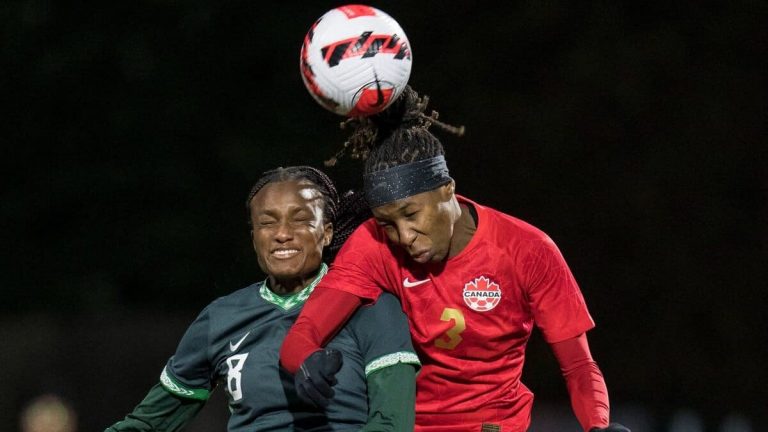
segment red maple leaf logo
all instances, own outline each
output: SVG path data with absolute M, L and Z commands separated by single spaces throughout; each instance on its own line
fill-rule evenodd
M 494 291 L 499 289 L 499 285 L 494 282 L 490 281 L 490 279 L 484 276 L 481 276 L 473 281 L 468 283 L 474 290 L 486 291 L 490 290 L 494 290 Z

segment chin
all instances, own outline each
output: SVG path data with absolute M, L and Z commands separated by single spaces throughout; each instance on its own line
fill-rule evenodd
M 445 255 L 434 255 L 429 259 L 428 263 L 437 263 L 441 262 L 445 259 Z
M 272 265 L 268 267 L 268 274 L 276 278 L 281 279 L 287 279 L 294 278 L 300 276 L 301 270 L 301 265 L 291 265 L 286 263 L 282 265 Z

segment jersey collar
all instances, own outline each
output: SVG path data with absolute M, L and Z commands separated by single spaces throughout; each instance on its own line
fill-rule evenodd
M 259 291 L 262 298 L 286 311 L 291 309 L 298 305 L 303 304 L 313 291 L 315 287 L 327 272 L 329 267 L 323 262 L 319 271 L 315 278 L 307 287 L 296 293 L 286 296 L 277 295 L 268 288 L 268 279 L 265 279 L 261 284 Z

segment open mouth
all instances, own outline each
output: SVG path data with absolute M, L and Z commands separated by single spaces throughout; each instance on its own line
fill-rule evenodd
M 272 256 L 278 259 L 288 259 L 293 257 L 299 254 L 300 251 L 297 249 L 278 249 L 271 252 Z

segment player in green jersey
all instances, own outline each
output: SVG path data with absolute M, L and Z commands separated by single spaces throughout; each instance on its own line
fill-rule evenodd
M 324 250 L 338 250 L 339 235 L 332 247 L 338 200 L 336 189 L 326 175 L 312 167 L 288 167 L 266 172 L 254 186 L 247 200 L 253 246 L 261 269 L 268 275 L 267 279 L 215 300 L 203 310 L 185 333 L 176 351 L 161 373 L 160 381 L 125 419 L 108 428 L 106 432 L 127 431 L 175 431 L 187 424 L 202 407 L 217 384 L 222 384 L 227 394 L 231 413 L 227 431 L 412 431 L 414 422 L 415 376 L 419 363 L 410 341 L 406 318 L 394 297 L 381 298 L 373 307 L 361 308 L 333 339 L 324 355 L 341 355 L 334 364 L 336 384 L 334 397 L 326 407 L 312 407 L 297 398 L 293 377 L 279 368 L 278 352 L 285 335 L 297 317 L 304 303 L 327 270 L 322 258 Z

